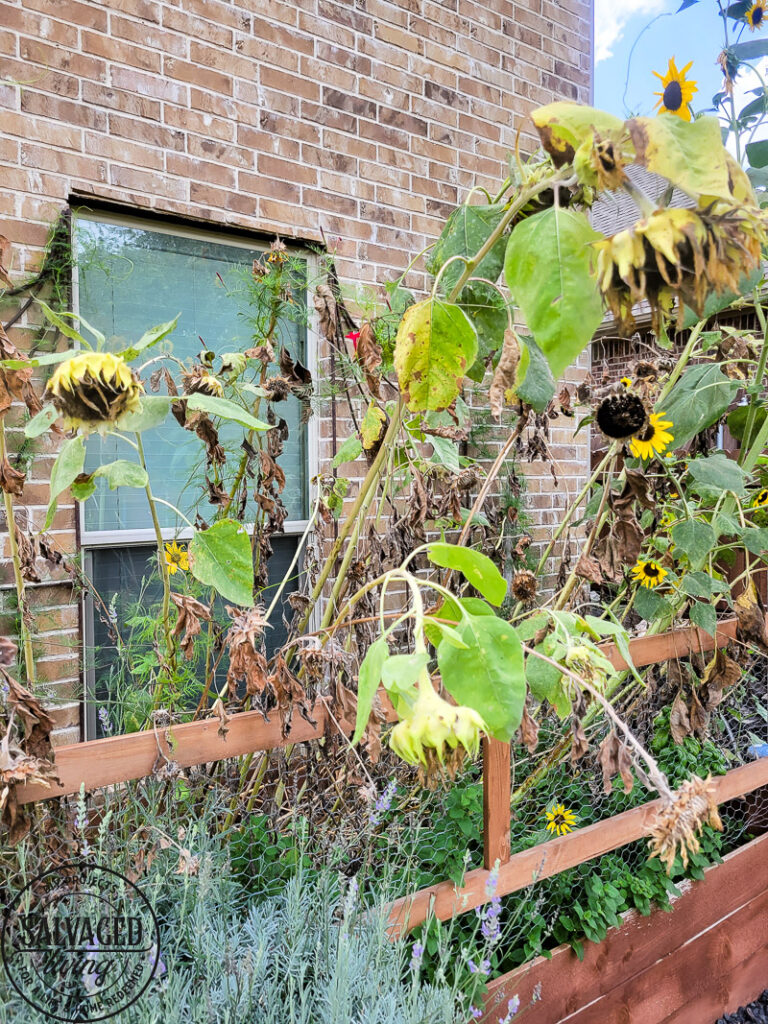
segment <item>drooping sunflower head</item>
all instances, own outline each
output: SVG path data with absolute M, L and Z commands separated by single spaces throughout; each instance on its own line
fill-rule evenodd
M 667 571 L 657 563 L 653 561 L 639 561 L 633 568 L 631 572 L 635 582 L 639 582 L 641 586 L 652 589 L 660 585 L 667 574 Z
M 746 12 L 744 16 L 746 21 L 749 26 L 751 31 L 762 29 L 765 22 L 766 6 L 766 0 L 757 0 Z
M 630 443 L 630 451 L 635 458 L 648 459 L 652 458 L 656 455 L 663 453 L 674 440 L 674 436 L 669 429 L 673 426 L 672 422 L 664 419 L 664 413 L 652 413 L 645 428 L 634 437 Z
M 646 299 L 651 307 L 653 329 L 658 335 L 663 319 L 671 316 L 676 300 L 680 318 L 685 304 L 701 315 L 708 296 L 713 292 L 738 291 L 740 277 L 759 266 L 761 244 L 765 236 L 764 217 L 758 209 L 730 206 L 723 201 L 697 211 L 687 208 L 660 208 L 628 229 L 596 242 L 598 280 L 603 295 L 623 334 L 628 335 L 634 327 L 633 305 Z
M 678 72 L 674 57 L 669 59 L 667 73 L 663 75 L 658 72 L 652 72 L 662 82 L 662 91 L 653 93 L 660 98 L 655 105 L 659 108 L 659 113 L 666 113 L 675 115 L 687 121 L 691 120 L 690 104 L 694 94 L 698 91 L 695 81 L 686 79 L 686 74 L 692 66 L 692 60 Z
M 63 417 L 65 426 L 69 429 L 81 429 L 85 432 L 101 429 L 116 422 L 121 416 L 139 410 L 142 385 L 125 360 L 119 355 L 101 352 L 84 352 L 60 364 L 51 377 L 46 387 L 46 393 Z
M 449 704 L 435 692 L 430 681 L 427 685 L 420 686 L 418 696 L 408 717 L 404 717 L 393 729 L 390 735 L 390 746 L 395 753 L 408 763 L 419 765 L 425 782 L 431 787 L 444 772 L 452 779 L 463 762 L 465 755 L 475 756 L 479 750 L 481 733 L 488 730 L 481 716 L 471 708 Z
M 695 776 L 682 783 L 678 790 L 665 799 L 655 821 L 650 840 L 651 857 L 658 857 L 670 874 L 673 867 L 677 853 L 681 856 L 683 867 L 687 867 L 689 854 L 696 854 L 700 848 L 699 836 L 704 825 L 708 824 L 721 832 L 723 827 L 718 811 L 713 782 L 710 776 L 705 779 Z
M 577 822 L 577 818 L 575 814 L 572 810 L 568 809 L 561 803 L 555 803 L 551 808 L 544 812 L 544 817 L 547 819 L 546 830 L 559 836 L 564 835 L 572 831 Z
M 597 425 L 604 435 L 613 440 L 627 440 L 645 429 L 649 423 L 648 411 L 642 399 L 622 386 L 621 392 L 609 395 L 600 402 L 596 409 L 595 416 Z
M 167 568 L 169 574 L 173 575 L 178 571 L 189 571 L 189 565 L 188 552 L 186 546 L 180 546 L 176 541 L 165 543 L 165 561 Z
M 197 364 L 190 370 L 181 372 L 183 391 L 187 394 L 204 394 L 214 397 L 223 397 L 223 387 L 220 381 L 203 367 Z

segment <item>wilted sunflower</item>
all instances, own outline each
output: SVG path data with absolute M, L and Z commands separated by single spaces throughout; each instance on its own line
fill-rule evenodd
M 665 413 L 651 413 L 647 427 L 630 442 L 630 451 L 635 458 L 650 459 L 655 455 L 663 453 L 664 451 L 674 439 L 674 435 L 668 431 L 673 425 L 671 421 L 663 419 Z
M 689 853 L 697 853 L 700 847 L 698 837 L 705 823 L 721 832 L 723 827 L 718 811 L 714 785 L 710 776 L 706 779 L 695 776 L 684 782 L 676 792 L 662 796 L 663 804 L 656 818 L 650 839 L 651 857 L 658 857 L 670 873 L 678 851 L 682 859 L 683 867 L 687 867 Z
M 165 561 L 169 574 L 174 575 L 178 570 L 188 571 L 189 567 L 188 552 L 186 547 L 180 546 L 176 541 L 165 543 Z
M 220 381 L 202 366 L 196 365 L 191 370 L 182 372 L 182 384 L 185 394 L 204 394 L 213 397 L 223 397 L 223 387 Z
M 598 252 L 597 267 L 600 289 L 623 334 L 629 334 L 634 326 L 632 307 L 645 298 L 651 307 L 653 330 L 659 334 L 663 318 L 670 317 L 677 299 L 679 319 L 685 304 L 700 315 L 711 292 L 738 291 L 740 277 L 758 266 L 765 232 L 760 211 L 756 208 L 730 206 L 723 201 L 698 211 L 687 208 L 660 208 L 628 229 L 594 243 Z
M 698 91 L 696 83 L 692 80 L 686 80 L 686 74 L 692 66 L 692 60 L 678 72 L 674 57 L 669 59 L 666 76 L 654 71 L 653 73 L 662 83 L 663 91 L 654 93 L 659 99 L 656 105 L 659 109 L 659 113 L 668 113 L 673 114 L 687 121 L 691 120 L 690 104 L 694 93 Z
M 86 432 L 103 427 L 118 420 L 123 414 L 137 411 L 140 407 L 141 383 L 121 356 L 102 352 L 84 352 L 60 364 L 51 377 L 46 387 L 46 394 L 50 396 L 54 406 L 63 416 L 65 426 L 69 429 L 82 429 Z
M 766 0 L 757 0 L 746 12 L 744 16 L 746 21 L 750 27 L 751 32 L 763 27 L 765 15 Z
M 537 577 L 529 570 L 520 570 L 514 574 L 511 584 L 511 591 L 516 600 L 527 604 L 533 601 L 537 592 Z
M 763 507 L 768 505 L 768 488 L 763 488 L 753 498 L 751 503 L 753 507 Z
M 598 427 L 605 436 L 613 440 L 626 440 L 647 429 L 650 421 L 646 406 L 640 397 L 623 388 L 618 394 L 612 394 L 603 399 L 596 408 L 595 417 Z
M 651 589 L 656 587 L 662 583 L 667 571 L 654 561 L 639 561 L 631 571 L 635 582 L 639 582 L 641 586 Z
M 575 813 L 561 804 L 554 804 L 551 809 L 543 813 L 547 820 L 546 830 L 558 835 L 564 835 L 572 831 L 577 821 Z

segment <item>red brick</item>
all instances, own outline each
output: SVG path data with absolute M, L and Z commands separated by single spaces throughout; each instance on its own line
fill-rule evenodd
M 167 128 L 155 123 L 148 124 L 140 120 L 112 113 L 109 116 L 109 126 L 110 134 L 142 144 L 169 150 L 181 151 L 185 149 L 186 136 L 184 132 Z
M 112 165 L 109 170 L 109 179 L 111 184 L 151 194 L 157 198 L 168 197 L 182 200 L 187 198 L 187 190 L 186 183 L 157 173 L 153 173 L 130 167 L 124 167 Z
M 37 11 L 49 18 L 53 16 L 63 21 L 71 23 L 76 26 L 106 33 L 108 23 L 107 12 L 91 3 L 74 0 L 24 0 L 24 6 Z
M 317 185 L 318 176 L 315 168 L 261 153 L 258 157 L 258 172 L 269 177 L 280 178 L 299 184 Z
M 82 99 L 88 106 L 115 109 L 147 120 L 158 121 L 162 115 L 162 108 L 159 100 L 151 99 L 126 88 L 116 88 L 114 82 L 116 68 L 112 75 L 113 81 L 111 87 L 106 87 L 88 82 L 82 82 Z
M 320 87 L 317 83 L 308 81 L 297 75 L 289 74 L 273 68 L 262 66 L 259 73 L 259 82 L 265 87 L 276 91 L 285 93 L 290 96 L 299 96 L 306 100 L 317 102 L 320 100 Z
M 191 83 L 200 88 L 204 88 L 225 95 L 232 95 L 233 89 L 233 80 L 231 76 L 176 58 L 168 57 L 164 61 L 164 74 L 168 77 L 180 82 Z
M 142 21 L 160 24 L 161 18 L 161 4 L 152 0 L 94 0 L 92 1 L 110 9 L 120 11 Z
M 41 65 L 49 69 L 55 69 L 67 72 L 76 77 L 98 81 L 106 81 L 106 65 L 105 61 L 70 51 L 58 46 L 45 43 L 38 39 L 27 39 L 22 37 L 19 41 L 19 55 L 27 64 Z
M 106 130 L 107 124 L 107 115 L 102 111 L 96 110 L 89 104 L 76 102 L 63 98 L 38 93 L 29 87 L 25 87 L 21 96 L 21 110 L 30 115 L 38 115 L 68 124 L 101 130 Z
M 4 4 L 1 24 L 4 30 L 19 32 L 35 39 L 40 39 L 54 44 L 76 49 L 78 45 L 78 31 L 76 27 L 66 23 L 66 19 L 60 21 L 58 9 L 53 13 L 49 6 L 48 14 L 45 18 L 38 13 L 34 13 L 21 7 L 16 7 Z M 9 52 L 3 45 L 4 52 Z M 49 16 L 54 13 L 54 17 Z
M 113 36 L 92 32 L 82 32 L 82 46 L 83 52 L 92 56 L 97 56 L 109 61 L 123 64 L 156 74 L 160 73 L 162 65 L 162 58 L 159 52 L 118 39 Z
M 163 28 L 158 27 L 117 15 L 113 13 L 110 23 L 111 34 L 119 39 L 145 47 L 149 47 L 174 56 L 188 57 L 189 51 L 189 37 L 166 30 L 173 27 L 169 22 L 171 16 L 175 13 L 174 9 L 166 6 L 163 13 Z
M 169 102 L 186 105 L 189 93 L 188 86 L 158 75 L 151 75 L 130 69 L 115 66 L 111 71 L 111 83 L 112 87 L 143 96 L 148 96 Z

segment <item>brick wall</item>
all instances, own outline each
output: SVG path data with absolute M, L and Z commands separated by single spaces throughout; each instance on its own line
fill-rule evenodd
M 531 109 L 554 98 L 589 100 L 591 59 L 591 6 L 588 0 L 342 0 L 0 0 L 0 230 L 13 244 L 12 278 L 22 280 L 38 266 L 49 227 L 67 201 L 107 200 L 138 212 L 154 211 L 200 222 L 305 240 L 338 237 L 338 270 L 345 281 L 378 284 L 403 271 L 408 258 L 439 232 L 445 215 L 476 183 L 491 187 L 504 177 L 506 157 L 520 129 L 524 152 L 534 148 L 526 116 Z M 78 692 L 78 640 L 71 592 L 55 582 L 42 584 L 34 600 L 51 620 L 41 648 L 41 675 L 74 699 Z M 38 463 L 25 487 L 26 514 L 38 525 L 46 499 L 45 462 Z M 74 506 L 62 502 L 53 535 L 64 550 L 75 549 Z M 58 711 L 62 741 L 77 739 L 77 707 L 65 701 Z M 563 448 L 563 478 L 572 492 L 585 467 Z M 535 508 L 553 511 L 539 495 L 554 490 L 546 479 L 531 485 Z M 425 282 L 419 266 L 405 283 L 418 290 Z M 12 336 L 24 345 L 23 320 Z

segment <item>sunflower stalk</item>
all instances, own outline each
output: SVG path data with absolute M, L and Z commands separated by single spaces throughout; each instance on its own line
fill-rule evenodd
M 28 624 L 28 611 L 25 584 L 22 572 L 21 561 L 17 538 L 13 498 L 9 491 L 3 489 L 4 505 L 19 614 L 19 634 L 23 652 L 27 682 L 33 687 L 36 680 L 36 672 L 32 640 Z M 0 462 L 7 460 L 7 442 L 4 418 L 0 418 Z

